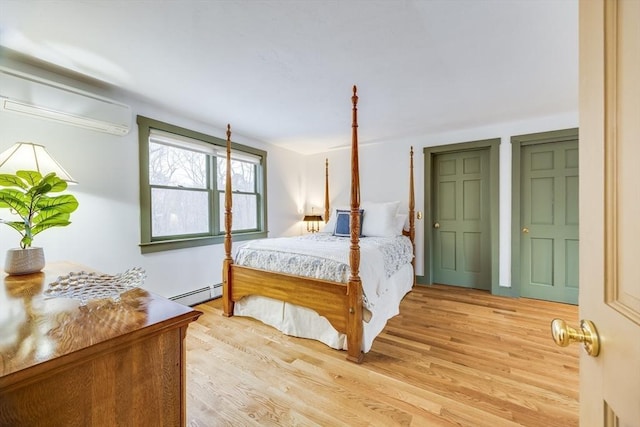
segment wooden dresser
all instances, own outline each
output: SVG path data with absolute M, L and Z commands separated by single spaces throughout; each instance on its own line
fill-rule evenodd
M 24 276 L 0 275 L 0 426 L 177 426 L 186 424 L 185 359 L 184 340 L 188 324 L 201 316 L 200 312 L 137 288 L 123 293 L 119 302 L 106 299 L 89 301 L 85 306 L 72 299 L 46 297 L 43 292 L 58 276 L 87 269 L 70 263 L 48 264 L 43 272 Z

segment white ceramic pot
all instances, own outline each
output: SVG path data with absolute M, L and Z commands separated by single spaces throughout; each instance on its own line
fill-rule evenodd
M 17 275 L 34 273 L 42 270 L 45 265 L 45 261 L 43 248 L 39 247 L 29 247 L 24 249 L 18 248 L 10 249 L 7 251 L 5 263 L 5 272 L 10 275 Z

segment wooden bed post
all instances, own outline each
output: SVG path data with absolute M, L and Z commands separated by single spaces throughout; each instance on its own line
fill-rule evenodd
M 329 188 L 329 174 L 328 169 L 329 165 L 328 158 L 326 158 L 325 161 L 325 189 L 324 212 L 324 219 L 325 225 L 329 220 L 330 215 Z
M 356 86 L 354 84 L 352 100 L 353 107 L 352 112 L 352 124 L 351 187 L 351 198 L 350 227 L 351 241 L 349 258 L 350 262 L 350 275 L 347 288 L 349 311 L 347 319 L 347 359 L 353 362 L 361 363 L 364 355 L 362 351 L 363 327 L 363 317 L 362 313 L 363 295 L 361 280 L 359 276 L 360 254 L 359 242 L 360 228 L 360 193 L 359 178 L 357 105 L 358 99 Z
M 223 263 L 223 270 L 222 274 L 223 286 L 223 315 L 229 317 L 233 315 L 234 305 L 232 298 L 231 268 L 233 261 L 231 256 L 232 244 L 231 234 L 232 224 L 232 199 L 231 176 L 231 131 L 230 124 L 228 124 L 226 133 L 227 137 L 226 146 L 226 174 L 225 197 L 225 234 L 224 241 L 225 257 Z
M 416 278 L 415 267 L 416 263 L 415 252 L 416 245 L 415 244 L 415 205 L 414 182 L 414 164 L 413 160 L 414 154 L 413 146 L 411 146 L 410 153 L 410 173 L 409 196 L 409 237 L 411 241 L 413 248 L 413 252 L 414 256 L 412 260 L 413 274 L 413 284 L 416 285 Z

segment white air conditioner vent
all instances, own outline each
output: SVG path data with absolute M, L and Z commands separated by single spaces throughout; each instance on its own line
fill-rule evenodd
M 132 112 L 129 106 L 110 99 L 68 86 L 11 70 L 0 68 L 0 111 L 24 114 L 103 132 L 119 135 L 125 135 L 130 131 L 132 120 Z

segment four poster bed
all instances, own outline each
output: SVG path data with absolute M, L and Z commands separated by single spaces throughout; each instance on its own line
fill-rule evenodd
M 263 239 L 246 243 L 232 256 L 231 232 L 232 226 L 230 161 L 230 126 L 227 130 L 227 172 L 225 194 L 225 258 L 223 264 L 223 312 L 225 316 L 240 315 L 254 317 L 291 335 L 319 340 L 332 347 L 347 350 L 347 360 L 359 363 L 370 348 L 373 340 L 383 329 L 388 319 L 398 314 L 400 301 L 415 283 L 415 243 L 413 163 L 413 147 L 410 153 L 409 205 L 407 215 L 398 215 L 398 202 L 360 204 L 357 120 L 357 93 L 354 85 L 352 100 L 351 201 L 349 210 L 335 210 L 330 222 L 325 228 L 334 233 L 316 233 L 300 237 Z M 329 218 L 328 176 L 328 164 L 327 160 L 325 188 L 325 223 Z M 409 231 L 403 228 L 408 217 Z M 394 231 L 387 232 L 392 222 Z

